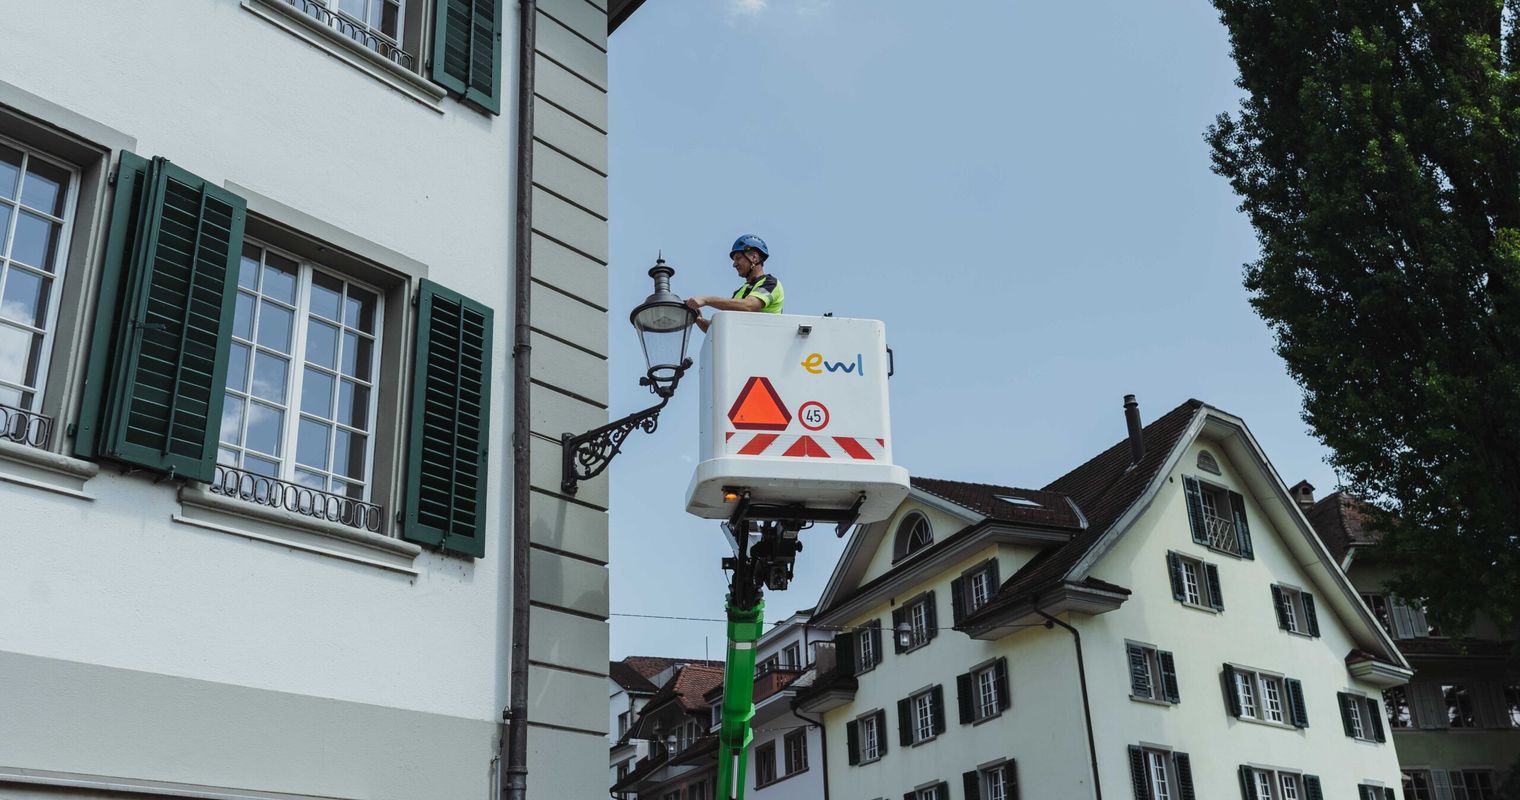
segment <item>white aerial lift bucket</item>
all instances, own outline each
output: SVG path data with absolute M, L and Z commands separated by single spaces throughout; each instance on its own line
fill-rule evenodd
M 750 503 L 844 511 L 859 503 L 857 522 L 885 520 L 908 494 L 907 470 L 893 463 L 888 396 L 889 359 L 883 322 L 872 320 L 738 312 L 716 312 L 701 350 L 701 418 L 700 459 L 688 489 L 687 512 L 703 518 L 727 519 L 734 510 L 724 493 L 748 491 Z

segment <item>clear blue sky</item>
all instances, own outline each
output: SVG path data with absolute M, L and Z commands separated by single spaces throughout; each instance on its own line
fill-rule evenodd
M 1300 393 L 1271 349 L 1271 334 L 1248 305 L 1241 265 L 1257 256 L 1256 240 L 1226 183 L 1211 173 L 1203 132 L 1216 114 L 1235 108 L 1239 94 L 1223 28 L 1204 2 L 973 0 L 929 4 L 902 0 L 650 0 L 611 38 L 611 368 L 613 417 L 647 405 L 652 398 L 635 384 L 644 364 L 626 315 L 651 289 L 645 272 L 659 250 L 677 270 L 672 287 L 681 295 L 729 293 L 736 283 L 726 253 L 738 233 L 757 232 L 772 246 L 769 270 L 783 279 L 787 311 L 884 319 L 898 367 L 891 384 L 896 460 L 917 475 L 1038 488 L 1123 437 L 1122 395 L 1136 393 L 1146 423 L 1192 396 L 1244 417 L 1287 483 L 1306 477 L 1324 493 L 1335 484 L 1323 450 L 1300 419 Z M 694 380 L 673 399 L 655 435 L 635 434 L 612 468 L 611 553 L 612 655 L 704 656 L 723 657 L 723 624 L 617 616 L 635 614 L 721 618 L 726 583 L 718 565 L 728 548 L 717 525 L 684 514 L 684 495 L 697 449 L 697 387 Z M 809 533 L 792 589 L 768 595 L 768 622 L 814 604 L 843 546 L 829 530 Z

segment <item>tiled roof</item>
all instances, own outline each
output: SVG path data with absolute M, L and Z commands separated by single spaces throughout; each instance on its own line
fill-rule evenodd
M 1337 561 L 1343 560 L 1350 548 L 1356 546 L 1375 544 L 1380 537 L 1365 527 L 1367 519 L 1360 500 L 1352 495 L 1338 491 L 1321 499 L 1305 512 L 1306 517 Z
M 628 691 L 649 694 L 655 693 L 659 687 L 652 683 L 652 678 L 670 667 L 681 664 L 690 664 L 721 667 L 724 663 L 720 661 L 684 659 L 652 656 L 629 656 L 620 661 L 609 662 L 609 676 Z
M 1016 523 L 1069 528 L 1080 527 L 1080 519 L 1063 494 L 1047 491 L 919 477 L 912 477 L 911 482 L 913 487 L 975 511 L 991 519 Z
M 702 710 L 709 707 L 703 697 L 707 691 L 723 683 L 724 667 L 720 664 L 714 665 L 705 664 L 688 664 L 677 671 L 646 704 L 645 711 L 653 709 L 674 698 L 685 711 L 690 712 Z
M 1141 496 L 1160 471 L 1197 413 L 1206 404 L 1192 398 L 1142 428 L 1144 454 L 1139 463 L 1131 468 L 1131 448 L 1127 437 L 1044 487 L 1041 492 L 1070 497 L 1086 517 L 1089 526 L 1069 541 L 1043 552 L 1006 580 L 995 598 L 962 624 L 967 624 L 1058 583 L 1103 537 L 1109 530 Z

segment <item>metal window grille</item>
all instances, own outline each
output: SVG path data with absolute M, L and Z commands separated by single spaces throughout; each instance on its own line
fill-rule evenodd
M 404 51 L 399 44 L 401 33 L 402 6 L 400 2 L 369 0 L 370 10 L 360 11 L 356 15 L 370 18 L 366 20 L 355 19 L 356 14 L 346 13 L 342 10 L 350 5 L 364 6 L 364 0 L 350 0 L 338 4 L 340 9 L 333 9 L 323 0 L 285 0 L 290 6 L 367 49 L 408 70 L 416 70 L 416 56 Z
M 53 424 L 52 418 L 43 414 L 0 403 L 0 439 L 27 446 L 45 449 L 49 446 Z

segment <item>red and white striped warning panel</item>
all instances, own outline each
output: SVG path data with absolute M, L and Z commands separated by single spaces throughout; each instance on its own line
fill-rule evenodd
M 727 433 L 726 454 L 739 456 L 834 459 L 864 461 L 885 461 L 885 439 L 807 434 L 754 433 L 742 431 Z

